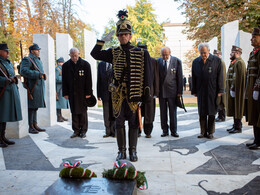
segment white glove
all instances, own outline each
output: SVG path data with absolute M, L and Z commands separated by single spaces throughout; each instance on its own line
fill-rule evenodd
M 253 99 L 257 101 L 259 97 L 259 91 L 253 91 Z
M 235 95 L 235 92 L 231 90 L 230 91 L 231 98 L 232 96 L 234 99 Z
M 112 37 L 115 31 L 116 30 L 113 30 L 111 31 L 100 40 L 107 42 L 113 39 L 112 38 Z

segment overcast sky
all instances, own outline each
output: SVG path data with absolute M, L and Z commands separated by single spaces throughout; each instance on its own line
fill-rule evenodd
M 136 1 L 134 0 L 81 0 L 81 4 L 77 8 L 77 13 L 81 20 L 89 24 L 99 32 L 99 38 L 103 34 L 105 25 L 106 27 L 110 18 L 111 18 L 117 21 L 117 17 L 116 16 L 119 10 L 126 8 L 126 5 L 134 6 Z M 157 21 L 160 23 L 169 19 L 170 22 L 175 23 L 181 23 L 185 21 L 184 15 L 181 15 L 181 11 L 177 9 L 180 5 L 180 3 L 178 3 L 173 0 L 151 0 L 152 5 L 155 10 L 154 12 L 157 16 Z

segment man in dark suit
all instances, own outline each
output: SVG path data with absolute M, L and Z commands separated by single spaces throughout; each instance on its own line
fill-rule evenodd
M 187 80 L 185 76 L 183 74 L 183 83 L 184 91 L 186 91 L 186 86 Z
M 86 133 L 88 129 L 87 101 L 87 99 L 91 98 L 92 94 L 92 82 L 91 69 L 90 64 L 86 61 L 79 57 L 79 50 L 76 48 L 70 48 L 70 58 L 72 58 L 63 64 L 62 71 L 62 92 L 65 99 L 69 100 L 70 107 L 72 115 L 72 128 L 74 132 L 71 138 L 78 137 L 78 136 L 82 138 L 86 137 Z
M 98 100 L 102 100 L 103 110 L 103 114 L 104 122 L 106 130 L 105 134 L 103 137 L 105 138 L 111 136 L 111 137 L 115 137 L 115 123 L 112 116 L 113 114 L 112 109 L 112 105 L 111 94 L 108 90 L 108 85 L 110 84 L 112 75 L 112 64 L 107 62 L 102 61 L 98 64 L 98 68 L 97 87 L 97 92 Z
M 168 129 L 169 127 L 167 123 L 168 115 L 168 108 L 169 106 L 170 127 L 171 135 L 175 137 L 179 137 L 177 130 L 177 107 L 175 102 L 177 97 L 182 95 L 183 91 L 183 83 L 182 64 L 181 60 L 171 55 L 171 50 L 167 47 L 163 47 L 161 50 L 161 57 L 157 59 L 159 66 L 160 88 L 159 97 L 160 111 L 161 123 L 161 127 L 163 131 L 162 137 L 168 136 Z
M 159 68 L 156 59 L 151 57 L 151 61 L 152 75 L 151 74 L 152 80 L 151 97 L 145 102 L 142 103 L 141 110 L 142 116 L 144 117 L 144 121 L 143 124 L 145 136 L 147 138 L 151 138 L 151 135 L 153 127 L 153 123 L 155 115 L 155 111 L 156 105 L 155 98 L 159 96 Z M 143 44 L 138 44 L 137 46 L 140 48 L 142 48 L 147 50 L 147 45 Z M 139 135 L 141 136 L 141 131 L 139 131 Z

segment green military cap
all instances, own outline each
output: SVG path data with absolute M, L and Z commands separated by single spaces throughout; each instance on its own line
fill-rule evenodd
M 253 35 L 260 35 L 260 28 L 254 28 L 252 34 Z
M 34 50 L 40 50 L 41 48 L 37 45 L 39 44 L 34 43 L 30 46 L 29 47 L 29 51 Z
M 132 25 L 130 21 L 126 18 L 128 18 L 127 12 L 128 14 L 127 10 L 120 10 L 117 15 L 119 19 L 119 20 L 116 25 L 117 26 L 116 35 L 123 34 L 131 34 L 132 29 Z
M 215 49 L 213 52 L 213 54 L 222 55 L 222 52 L 218 50 Z
M 10 51 L 9 50 L 7 43 L 0 43 L 0 50 Z
M 232 48 L 231 52 L 232 51 L 237 51 L 241 53 L 242 55 L 242 49 L 240 47 L 236 46 L 233 45 Z
M 55 61 L 58 63 L 64 63 L 64 59 L 65 58 L 61 57 Z
M 145 44 L 141 44 L 139 43 L 138 42 L 137 47 L 145 49 L 147 49 L 147 45 Z

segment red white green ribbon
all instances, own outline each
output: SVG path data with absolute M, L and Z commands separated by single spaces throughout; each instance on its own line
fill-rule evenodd
M 68 160 L 62 165 L 65 167 L 69 167 L 74 168 L 79 167 L 82 162 L 83 161 L 78 161 L 73 164 L 69 161 Z
M 148 189 L 148 184 L 145 176 L 145 181 L 143 186 L 142 184 L 139 188 L 140 190 L 144 190 Z
M 120 165 L 120 161 L 116 161 L 114 164 L 115 167 L 118 168 L 122 168 L 127 166 L 127 163 L 124 163 Z

